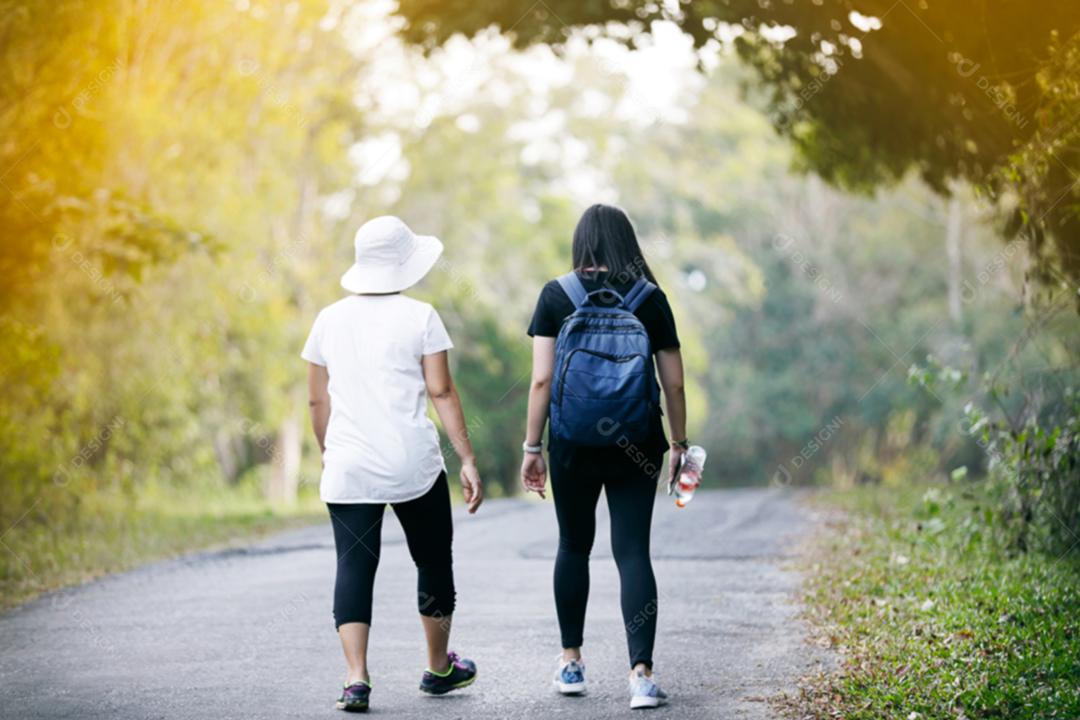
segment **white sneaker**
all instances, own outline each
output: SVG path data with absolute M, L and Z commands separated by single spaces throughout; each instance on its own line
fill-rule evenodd
M 658 707 L 667 703 L 668 698 L 665 692 L 659 688 L 652 678 L 641 672 L 637 672 L 629 679 L 629 687 L 631 695 L 630 707 L 633 709 Z
M 581 695 L 587 693 L 587 688 L 584 675 L 585 666 L 581 660 L 571 660 L 564 663 L 561 653 L 558 658 L 560 664 L 554 679 L 554 684 L 559 693 L 566 695 Z

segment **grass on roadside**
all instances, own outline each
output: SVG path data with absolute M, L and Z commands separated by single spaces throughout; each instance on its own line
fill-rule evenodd
M 807 679 L 797 696 L 782 700 L 793 717 L 808 719 L 884 720 L 894 718 L 914 720 L 1001 718 L 1011 720 L 1077 720 L 1080 710 L 1080 545 L 1060 558 L 1036 554 L 1010 556 L 999 547 L 986 526 L 976 486 L 967 484 L 935 487 L 867 488 L 826 494 L 825 503 L 845 513 L 822 537 L 809 574 L 807 598 L 811 620 L 824 638 L 841 653 L 841 666 L 836 673 Z
M 0 610 L 6 610 L 45 592 L 110 573 L 125 570 L 149 561 L 171 557 L 195 550 L 245 543 L 274 531 L 325 519 L 325 508 L 313 495 L 304 495 L 298 505 L 286 508 L 273 507 L 252 493 L 221 491 L 216 493 L 156 494 L 134 506 L 120 498 L 106 494 L 85 495 L 77 509 L 62 508 L 46 499 L 31 504 L 21 517 L 9 524 L 0 539 Z

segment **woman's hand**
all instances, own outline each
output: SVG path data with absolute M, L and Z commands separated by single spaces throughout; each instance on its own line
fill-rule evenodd
M 673 444 L 670 447 L 668 484 L 670 485 L 674 480 L 680 468 L 682 456 L 688 451 L 679 445 Z
M 483 484 L 474 461 L 468 460 L 462 463 L 460 476 L 463 492 L 464 499 L 467 504 L 468 512 L 473 515 L 482 503 L 483 497 Z
M 526 491 L 536 492 L 541 498 L 545 498 L 545 493 L 547 470 L 543 456 L 539 453 L 525 453 L 521 469 L 521 479 Z

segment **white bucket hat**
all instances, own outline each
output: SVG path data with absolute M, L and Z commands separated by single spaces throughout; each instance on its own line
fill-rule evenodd
M 354 241 L 355 251 L 355 263 L 341 278 L 341 286 L 352 293 L 391 293 L 405 290 L 420 281 L 433 267 L 443 251 L 443 244 L 436 237 L 417 235 L 399 218 L 392 216 L 381 216 L 368 221 L 357 230 Z

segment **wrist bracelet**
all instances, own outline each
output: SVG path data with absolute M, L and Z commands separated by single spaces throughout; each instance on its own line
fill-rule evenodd
M 525 453 L 534 454 L 542 454 L 543 448 L 542 442 L 535 445 L 531 445 L 526 442 L 523 443 L 522 448 Z
M 678 447 L 684 450 L 688 450 L 690 445 L 688 438 L 683 440 L 673 441 L 670 444 L 674 447 Z

